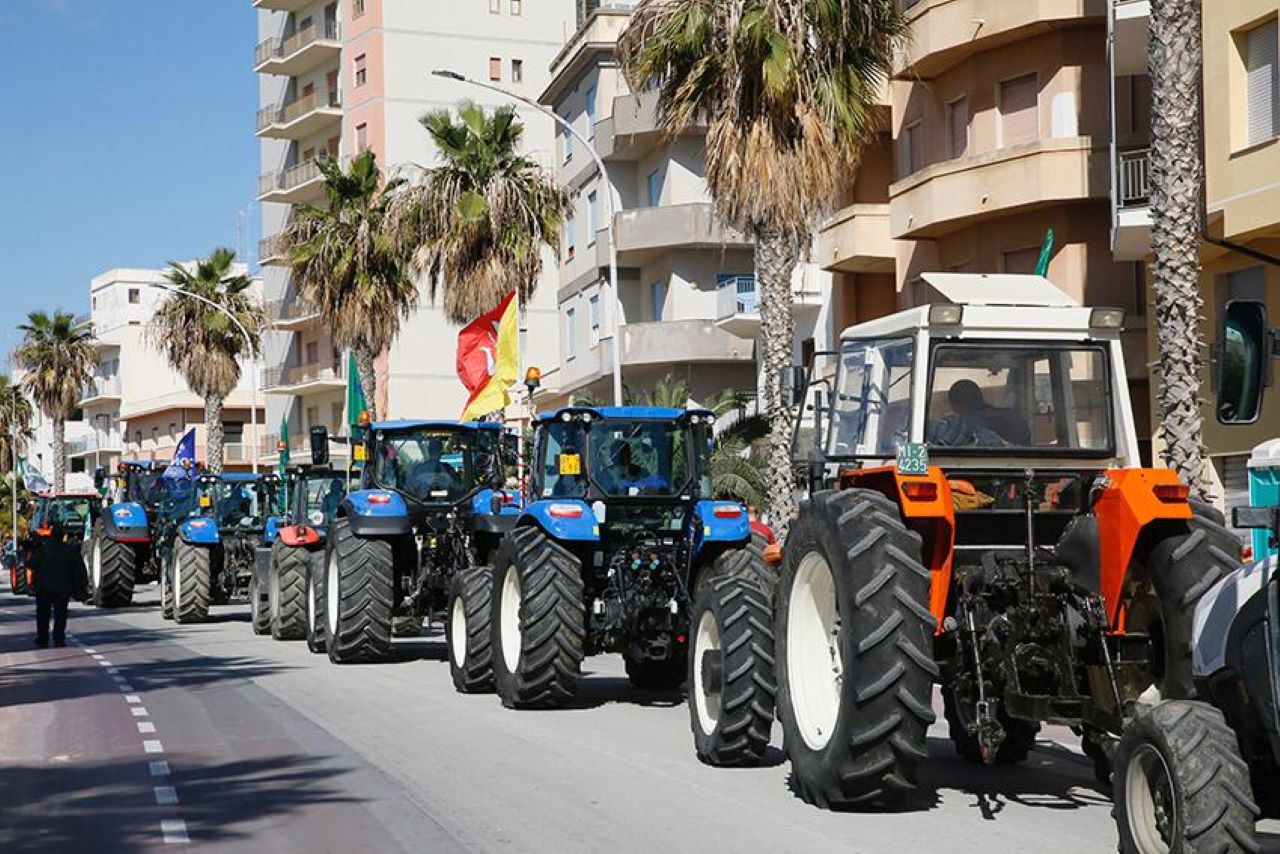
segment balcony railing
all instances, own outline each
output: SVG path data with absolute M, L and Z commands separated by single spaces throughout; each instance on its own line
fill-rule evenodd
M 1118 207 L 1123 208 L 1144 207 L 1149 204 L 1150 178 L 1150 148 L 1118 153 Z
M 86 399 L 109 396 L 119 396 L 121 392 L 121 385 L 119 376 L 111 377 L 94 377 L 83 389 L 82 399 Z
M 319 178 L 322 174 L 317 159 L 311 159 L 282 170 L 273 171 L 260 176 L 259 195 L 277 191 L 289 191 L 309 181 Z
M 329 21 L 322 26 L 312 25 L 295 33 L 287 38 L 269 38 L 259 43 L 255 49 L 254 64 L 256 66 L 273 59 L 282 59 L 290 56 L 318 41 L 336 41 L 338 37 L 337 22 Z
M 73 456 L 101 451 L 105 452 L 122 450 L 122 435 L 118 432 L 110 432 L 108 433 L 92 433 L 88 435 L 67 440 L 66 445 L 66 453 Z
M 311 382 L 330 381 L 340 381 L 345 378 L 340 362 L 311 363 L 298 365 L 280 366 L 263 370 L 263 388 L 275 388 Z
M 273 322 L 284 322 L 296 320 L 313 315 L 314 311 L 295 294 L 282 299 L 270 301 L 266 305 L 267 317 Z
M 758 297 L 755 278 L 751 276 L 739 276 L 719 280 L 717 284 L 717 296 L 718 320 L 737 315 L 753 315 L 758 313 Z
M 257 114 L 256 131 L 261 131 L 275 124 L 288 124 L 306 115 L 323 108 L 341 108 L 341 94 L 336 90 L 332 90 L 324 98 L 316 91 L 282 104 L 270 105 L 259 110 Z
M 260 239 L 258 247 L 258 255 L 259 263 L 265 263 L 269 260 L 280 259 L 284 258 L 283 241 L 282 235 L 276 234 Z

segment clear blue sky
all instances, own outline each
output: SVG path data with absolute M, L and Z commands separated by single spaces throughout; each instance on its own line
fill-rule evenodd
M 258 85 L 251 68 L 257 16 L 248 0 L 0 0 L 0 43 L 6 68 L 5 115 L 0 136 L 0 245 L 4 270 L 0 288 L 0 352 L 7 353 L 17 341 L 13 328 L 30 310 L 61 308 L 78 313 L 87 312 L 89 279 L 111 267 L 162 266 L 168 259 L 189 259 L 219 245 L 236 246 L 238 212 L 252 203 L 257 184 L 258 152 L 253 130 Z M 255 206 L 243 245 L 253 257 L 259 219 Z

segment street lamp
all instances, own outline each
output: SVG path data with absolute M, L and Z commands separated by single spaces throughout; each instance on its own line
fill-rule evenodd
M 258 348 L 255 344 L 251 335 L 241 322 L 226 308 L 211 300 L 173 285 L 151 282 L 148 286 L 190 298 L 207 305 L 226 315 L 244 338 L 251 362 L 250 372 L 251 392 L 251 423 L 252 429 L 251 462 L 254 473 L 259 471 L 259 433 L 257 419 L 259 398 L 258 385 L 258 370 L 252 363 L 260 361 L 260 357 L 256 355 Z
M 446 78 L 492 91 L 522 103 L 546 115 L 569 133 L 590 153 L 608 188 L 606 195 L 609 204 L 608 225 L 610 281 L 614 301 L 612 342 L 611 347 L 613 363 L 613 396 L 615 405 L 623 406 L 621 364 L 619 334 L 619 319 L 621 315 L 621 301 L 618 286 L 617 261 L 617 245 L 614 218 L 621 209 L 621 200 L 602 159 L 592 144 L 567 121 L 552 110 L 524 96 L 487 82 L 473 79 L 451 70 L 437 69 L 430 72 L 435 76 Z

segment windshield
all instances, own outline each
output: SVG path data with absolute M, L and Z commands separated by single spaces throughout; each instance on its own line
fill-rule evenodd
M 378 486 L 402 492 L 424 503 L 455 503 L 471 492 L 476 481 L 474 473 L 476 442 L 475 431 L 450 429 L 426 428 L 409 432 L 389 434 L 379 440 L 375 452 L 374 482 Z
M 164 482 L 160 473 L 144 473 L 138 472 L 130 475 L 128 479 L 125 500 L 146 505 L 158 505 L 164 496 Z
M 299 494 L 303 505 L 294 509 L 295 521 L 308 523 L 312 525 L 324 525 L 331 522 L 346 493 L 344 477 L 339 476 L 330 477 L 314 477 L 304 480 Z
M 93 502 L 87 498 L 63 498 L 50 501 L 47 517 L 42 524 L 50 526 L 60 524 L 64 533 L 70 536 L 82 536 L 91 528 L 92 520 Z
M 598 487 L 607 495 L 632 497 L 670 495 L 684 489 L 689 478 L 689 429 L 688 425 L 659 421 L 632 421 L 610 420 L 594 424 L 588 434 L 591 475 Z
M 843 347 L 828 440 L 828 455 L 832 457 L 877 456 L 894 456 L 900 446 L 907 442 L 911 411 L 911 393 L 914 346 L 911 338 L 845 342 Z
M 251 482 L 231 482 L 219 481 L 203 486 L 200 503 L 201 514 L 215 517 L 220 529 L 260 527 L 263 522 L 258 492 L 255 484 Z
M 934 348 L 926 413 L 925 438 L 930 447 L 950 453 L 994 449 L 1044 453 L 1070 453 L 1107 454 L 1113 449 L 1107 357 L 1102 347 L 1074 345 L 1023 347 L 1014 344 L 943 344 Z

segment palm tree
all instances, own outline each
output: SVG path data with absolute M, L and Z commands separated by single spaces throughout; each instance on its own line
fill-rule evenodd
M 783 394 L 783 378 L 793 361 L 794 333 L 790 279 L 818 224 L 835 208 L 838 193 L 875 131 L 877 92 L 891 71 L 895 49 L 906 39 L 907 24 L 895 0 L 723 0 L 641 0 L 619 42 L 619 58 L 633 92 L 657 86 L 657 118 L 668 135 L 678 134 L 700 117 L 708 118 L 706 180 L 720 218 L 753 236 L 762 325 L 763 407 L 771 422 L 768 450 L 769 514 L 781 537 L 795 510 L 791 456 L 792 412 Z
M 392 202 L 393 233 L 415 272 L 429 276 L 431 299 L 443 290 L 443 312 L 451 322 L 466 323 L 494 307 L 515 290 L 523 306 L 537 286 L 544 244 L 558 257 L 561 225 L 571 210 L 571 198 L 530 158 L 518 153 L 524 130 L 512 107 L 500 107 L 489 113 L 475 103 L 463 101 L 457 109 L 457 122 L 449 110 L 426 112 L 419 120 L 437 147 L 442 162 L 409 185 Z
M 0 466 L 10 465 L 16 474 L 17 467 L 16 456 L 24 444 L 33 437 L 32 424 L 34 413 L 30 400 L 19 385 L 13 382 L 9 377 L 0 375 Z
M 17 326 L 25 337 L 14 353 L 14 361 L 24 373 L 21 383 L 23 389 L 53 424 L 53 444 L 54 488 L 58 493 L 65 490 L 66 461 L 65 444 L 65 422 L 73 414 L 97 363 L 97 353 L 91 323 L 77 323 L 73 314 L 58 310 L 51 314 L 41 311 L 29 313 L 27 323 Z
M 223 472 L 224 435 L 222 417 L 224 402 L 241 378 L 240 357 L 255 357 L 261 349 L 261 334 L 266 325 L 265 311 L 252 290 L 253 279 L 235 270 L 235 252 L 227 248 L 215 248 L 208 259 L 200 259 L 188 267 L 171 261 L 165 278 L 180 291 L 171 292 L 159 306 L 148 327 L 148 337 L 193 391 L 204 399 L 208 469 L 215 474 Z M 233 316 L 249 335 L 248 341 L 228 315 Z
M 364 396 L 372 415 L 377 418 L 375 359 L 391 345 L 418 298 L 417 289 L 407 275 L 403 256 L 386 231 L 389 202 L 403 182 L 395 179 L 384 183 L 373 152 L 367 150 L 352 161 L 349 172 L 344 172 L 338 160 L 322 159 L 319 165 L 325 179 L 326 203 L 323 207 L 305 206 L 298 208 L 281 238 L 299 297 L 317 312 L 336 346 L 353 350 Z
M 1157 394 L 1165 461 L 1201 499 L 1210 500 L 1204 474 L 1206 456 L 1200 400 L 1201 375 L 1205 345 L 1201 315 L 1203 303 L 1198 284 L 1201 222 L 1200 193 L 1205 177 L 1199 142 L 1202 126 L 1199 92 L 1202 57 L 1200 3 L 1195 0 L 1157 0 L 1151 3 L 1148 67 L 1151 83 L 1151 175 L 1152 245 L 1154 257 L 1154 306 L 1160 382 Z

